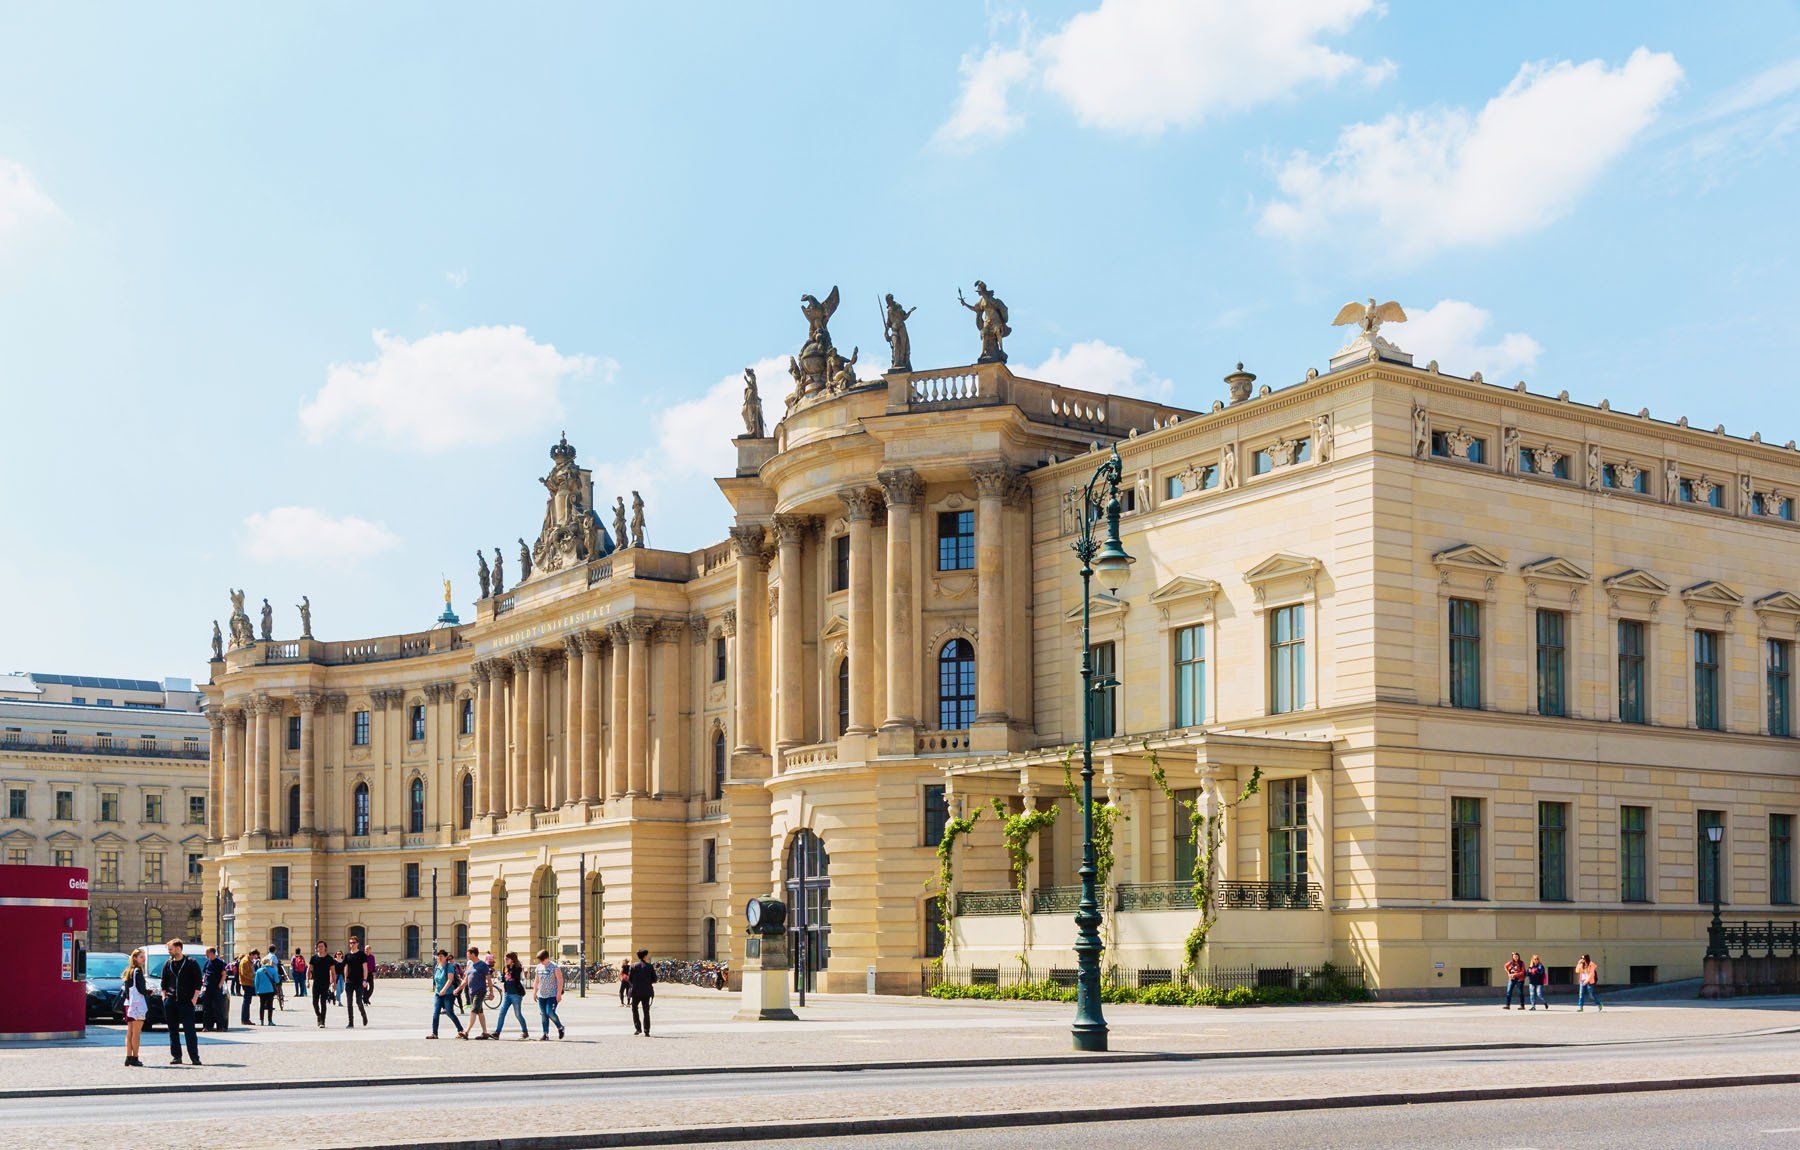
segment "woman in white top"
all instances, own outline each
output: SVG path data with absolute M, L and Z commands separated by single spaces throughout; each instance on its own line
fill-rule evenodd
M 560 965 L 552 962 L 548 949 L 538 951 L 534 977 L 535 995 L 539 1006 L 542 1029 L 540 1041 L 547 1041 L 549 1027 L 553 1021 L 558 1031 L 559 1041 L 566 1033 L 556 1010 L 557 1004 L 563 992 L 563 973 Z
M 127 1032 L 124 1065 L 139 1067 L 143 1065 L 139 1057 L 141 1034 L 147 1014 L 149 990 L 145 978 L 146 963 L 144 950 L 140 947 L 131 952 L 123 979 Z

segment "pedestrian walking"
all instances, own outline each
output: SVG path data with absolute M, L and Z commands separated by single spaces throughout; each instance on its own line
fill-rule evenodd
M 372 973 L 369 957 L 362 949 L 359 938 L 352 936 L 349 941 L 349 950 L 345 958 L 342 973 L 342 988 L 348 1028 L 354 1028 L 360 1010 L 364 1027 L 368 1025 L 366 1008 L 367 1000 L 364 990 L 366 984 Z
M 125 1001 L 125 1014 L 127 1030 L 124 1065 L 128 1067 L 143 1067 L 139 1056 L 142 1029 L 147 1015 L 149 989 L 145 976 L 145 956 L 142 947 L 131 951 L 123 980 Z
M 628 957 L 620 964 L 619 977 L 619 1003 L 622 1008 L 628 1006 L 630 1002 L 630 987 L 629 972 L 631 963 Z
M 229 1005 L 225 990 L 229 969 L 214 947 L 206 947 L 205 960 L 202 966 L 202 1024 L 205 1031 L 211 1032 L 229 1030 Z
M 557 1013 L 557 1004 L 563 992 L 563 974 L 561 966 L 551 961 L 549 951 L 544 949 L 538 952 L 534 980 L 535 991 L 542 1027 L 540 1041 L 547 1041 L 549 1028 L 553 1021 L 556 1025 L 559 1040 L 567 1035 Z
M 522 1004 L 525 994 L 523 965 L 516 952 L 505 953 L 501 974 L 502 982 L 502 1006 L 498 1016 L 494 1035 L 496 1039 L 503 1037 L 509 1010 L 515 1013 L 521 1029 L 520 1040 L 529 1040 L 528 1026 L 524 1017 Z
M 1531 1009 L 1535 1010 L 1540 1006 L 1547 1010 L 1548 1005 L 1544 995 L 1548 984 L 1548 972 L 1538 955 L 1534 954 L 1527 968 L 1527 983 L 1531 998 Z
M 1520 952 L 1513 952 L 1505 967 L 1508 981 L 1503 1009 L 1510 1009 L 1515 992 L 1518 996 L 1520 1009 L 1524 1010 L 1528 1003 L 1528 992 L 1526 979 L 1527 967 L 1521 957 Z
M 253 949 L 237 961 L 236 969 L 238 992 L 243 998 L 240 1023 L 245 1026 L 254 1026 L 251 1015 L 255 991 L 255 981 L 260 953 Z
M 335 979 L 333 980 L 332 1001 L 333 1005 L 339 1005 L 342 1001 L 344 982 L 344 972 L 346 965 L 346 956 L 344 951 L 338 950 L 333 953 Z
M 328 1006 L 334 999 L 332 988 L 338 976 L 337 965 L 323 941 L 316 943 L 314 958 L 306 969 L 311 982 L 312 991 L 311 996 L 318 1028 L 326 1027 Z
M 654 986 L 657 980 L 655 968 L 647 961 L 648 949 L 639 949 L 637 953 L 637 961 L 627 968 L 627 981 L 630 991 L 630 1000 L 635 1034 L 650 1036 L 651 1020 L 651 1006 L 654 996 Z
M 1587 1001 L 1591 998 L 1597 1010 L 1604 1010 L 1597 993 L 1598 975 L 1598 968 L 1589 955 L 1583 954 L 1575 968 L 1575 972 L 1578 989 L 1577 1011 L 1581 1011 Z
M 455 1029 L 457 1037 L 465 1040 L 469 1037 L 456 1012 L 456 998 L 462 986 L 462 979 L 455 965 L 451 962 L 449 952 L 440 948 L 436 953 L 432 978 L 434 997 L 431 1031 L 427 1037 L 433 1040 L 437 1039 L 440 1019 L 447 1014 Z
M 296 995 L 303 999 L 307 997 L 307 962 L 300 948 L 296 948 L 291 963 L 291 971 Z
M 478 948 L 470 947 L 467 952 L 468 963 L 463 982 L 463 987 L 469 1003 L 469 1015 L 468 1028 L 472 1030 L 479 1021 L 481 1033 L 475 1036 L 479 1041 L 498 1037 L 497 1033 L 489 1031 L 485 1015 L 487 990 L 493 974 L 491 963 L 482 960 Z
M 282 981 L 282 973 L 275 954 L 271 951 L 257 967 L 255 975 L 255 989 L 259 1003 L 259 1023 L 274 1025 L 275 998 Z
M 195 1065 L 200 1065 L 195 1016 L 202 988 L 200 964 L 184 955 L 182 940 L 172 938 L 167 945 L 169 957 L 164 966 L 161 978 L 164 1020 L 169 1032 L 172 1064 L 180 1064 L 182 1060 L 182 1038 L 184 1034 L 190 1062 Z

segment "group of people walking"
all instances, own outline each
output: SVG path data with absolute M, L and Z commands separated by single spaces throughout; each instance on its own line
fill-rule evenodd
M 1520 1010 L 1550 1009 L 1545 995 L 1550 983 L 1549 971 L 1535 953 L 1527 964 L 1518 952 L 1513 952 L 1505 965 L 1507 985 L 1503 1009 L 1510 1010 L 1516 993 Z M 1573 969 L 1577 990 L 1577 1011 L 1582 1011 L 1590 999 L 1597 1010 L 1604 1010 L 1598 994 L 1599 968 L 1589 954 L 1583 954 Z
M 527 987 L 526 969 L 517 952 L 508 951 L 498 965 L 492 952 L 484 954 L 476 947 L 468 948 L 466 963 L 457 963 L 447 950 L 438 950 L 432 974 L 433 1006 L 429 1039 L 438 1039 L 441 1019 L 448 1017 L 459 1039 L 497 1040 L 503 1037 L 509 1015 L 518 1019 L 520 1041 L 531 1037 L 524 1009 Z M 552 1024 L 560 1041 L 567 1033 L 556 1009 L 566 990 L 564 970 L 545 948 L 537 952 L 530 976 L 530 993 L 536 1002 L 540 1024 L 539 1041 L 548 1041 Z M 648 961 L 648 950 L 639 949 L 636 962 L 627 965 L 621 975 L 621 1002 L 630 1001 L 635 1034 L 649 1036 L 656 971 Z M 501 1004 L 494 1029 L 489 1030 L 486 1013 L 489 993 L 498 978 Z M 457 1013 L 458 1002 L 465 1003 L 469 1013 L 467 1027 Z M 470 1033 L 479 1024 L 480 1034 Z

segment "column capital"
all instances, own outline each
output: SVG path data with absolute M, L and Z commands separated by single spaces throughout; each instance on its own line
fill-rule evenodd
M 702 614 L 697 614 L 688 617 L 687 621 L 690 637 L 695 643 L 704 643 L 709 636 L 710 630 L 709 620 Z
M 852 523 L 872 521 L 879 503 L 879 498 L 874 491 L 867 488 L 850 488 L 837 493 L 844 506 L 846 519 Z
M 381 708 L 397 707 L 403 704 L 406 692 L 402 689 L 380 689 L 374 690 L 369 693 L 372 704 Z
M 972 465 L 970 473 L 977 490 L 978 497 L 985 500 L 1003 498 L 1006 493 L 1007 487 L 1015 473 L 1011 467 L 1000 461 L 982 461 Z
M 817 529 L 818 525 L 817 516 L 784 513 L 775 515 L 773 521 L 773 530 L 778 547 L 799 546 L 807 534 Z
M 257 715 L 266 715 L 279 713 L 282 707 L 281 701 L 271 696 L 264 694 L 260 694 L 253 697 L 248 704 L 250 710 Z
M 686 620 L 681 618 L 663 618 L 655 621 L 654 641 L 660 644 L 666 644 L 677 643 L 681 641 L 687 628 Z
M 348 696 L 344 693 L 338 692 L 325 695 L 325 702 L 328 712 L 334 714 L 346 714 L 348 703 Z
M 293 701 L 302 715 L 309 715 L 315 711 L 323 701 L 323 695 L 313 692 L 298 692 L 293 697 Z
M 223 729 L 227 721 L 226 714 L 223 709 L 210 709 L 205 712 L 211 730 L 216 734 Z
M 491 676 L 487 660 L 478 660 L 471 665 L 471 679 L 478 687 L 486 684 Z
M 762 524 L 741 524 L 730 527 L 729 533 L 740 561 L 757 557 L 762 552 L 765 529 Z
M 532 653 L 530 649 L 522 649 L 510 652 L 505 657 L 515 675 L 526 671 L 532 664 Z
M 580 660 L 584 647 L 585 636 L 581 634 L 573 634 L 563 637 L 562 646 L 565 653 L 571 660 Z
M 911 469 L 900 468 L 884 470 L 876 476 L 889 506 L 912 506 L 920 502 L 925 485 L 919 475 Z
M 721 614 L 720 618 L 722 631 L 725 636 L 730 637 L 735 636 L 737 627 L 737 613 L 735 608 L 727 608 Z
M 1007 506 L 1018 507 L 1030 507 L 1033 492 L 1030 480 L 1022 474 L 1014 474 L 1007 480 L 1004 496 L 1004 502 Z
M 647 643 L 656 629 L 658 621 L 654 617 L 640 615 L 631 617 L 623 624 L 630 643 L 636 645 Z
M 434 702 L 444 702 L 453 700 L 456 692 L 456 684 L 451 681 L 441 681 L 428 684 L 424 687 L 424 692 L 427 699 Z
M 584 652 L 595 654 L 602 652 L 607 645 L 607 638 L 603 632 L 595 631 L 584 631 L 579 637 L 580 646 Z

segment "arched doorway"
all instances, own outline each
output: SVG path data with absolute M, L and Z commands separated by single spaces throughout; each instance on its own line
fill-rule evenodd
M 604 888 L 599 872 L 590 872 L 586 879 L 585 908 L 587 935 L 585 942 L 587 962 L 594 963 L 602 961 L 604 941 L 603 919 L 604 901 Z
M 817 972 L 828 968 L 830 920 L 829 857 L 821 838 L 809 830 L 802 829 L 790 840 L 785 869 L 785 894 L 789 906 L 790 946 L 797 987 L 803 964 L 807 975 L 807 990 L 815 988 Z
M 533 951 L 547 950 L 553 959 L 560 958 L 558 887 L 556 875 L 552 868 L 547 865 L 539 868 L 533 879 Z

